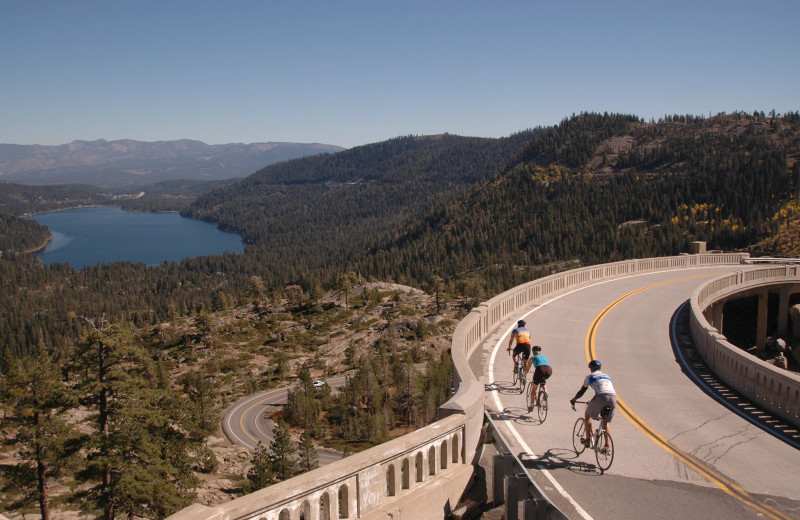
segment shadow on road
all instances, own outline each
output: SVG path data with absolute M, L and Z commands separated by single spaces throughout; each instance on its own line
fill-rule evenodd
M 565 448 L 554 448 L 549 450 L 539 457 L 534 457 L 528 453 L 520 453 L 519 458 L 524 466 L 529 469 L 538 470 L 545 469 L 549 470 L 564 469 L 568 470 L 574 473 L 589 476 L 602 476 L 601 470 L 594 464 L 584 460 L 578 460 L 583 456 L 587 456 L 586 453 L 577 455 L 573 449 Z

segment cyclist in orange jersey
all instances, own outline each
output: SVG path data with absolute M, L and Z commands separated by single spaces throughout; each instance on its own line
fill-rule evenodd
M 512 377 L 516 372 L 516 368 L 519 356 L 522 355 L 525 362 L 525 367 L 523 377 L 527 377 L 529 371 L 531 366 L 531 331 L 525 327 L 526 323 L 524 320 L 519 320 L 516 328 L 512 330 L 508 344 L 507 350 L 509 353 L 516 339 L 516 345 L 513 350 L 513 360 Z

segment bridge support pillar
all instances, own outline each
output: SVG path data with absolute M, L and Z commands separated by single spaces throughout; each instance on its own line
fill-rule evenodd
M 787 338 L 789 318 L 789 303 L 791 292 L 791 288 L 789 285 L 781 287 L 779 295 L 778 321 L 777 324 L 777 335 L 782 338 Z
M 768 291 L 762 291 L 758 296 L 757 324 L 756 337 L 756 347 L 759 352 L 763 352 L 766 345 L 767 330 L 768 310 L 768 303 L 769 295 Z
M 718 302 L 713 304 L 710 311 L 710 324 L 717 329 L 720 334 L 724 334 L 723 330 L 724 314 L 724 302 Z

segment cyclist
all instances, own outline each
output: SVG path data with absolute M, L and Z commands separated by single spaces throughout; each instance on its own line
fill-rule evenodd
M 528 405 L 528 412 L 531 412 L 538 399 L 538 386 L 546 381 L 552 374 L 552 368 L 549 364 L 548 358 L 542 354 L 542 347 L 538 345 L 532 347 L 532 351 L 533 355 L 531 359 L 532 366 L 534 367 L 534 372 L 530 397 L 530 401 Z
M 591 386 L 595 393 L 595 395 L 588 404 L 586 408 L 584 417 L 585 421 L 585 438 L 581 441 L 584 445 L 589 446 L 592 431 L 591 424 L 591 419 L 599 419 L 601 415 L 606 425 L 606 431 L 610 432 L 610 425 L 616 406 L 616 395 L 611 378 L 600 370 L 602 363 L 598 360 L 594 359 L 589 362 L 588 366 L 590 373 L 584 380 L 582 387 L 570 401 L 571 405 L 574 407 L 575 401 L 584 395 L 587 389 Z
M 531 354 L 531 335 L 530 330 L 525 327 L 526 323 L 524 320 L 519 320 L 516 327 L 511 332 L 508 344 L 507 351 L 511 351 L 511 347 L 516 339 L 516 345 L 513 351 L 513 365 L 512 374 L 516 374 L 516 368 L 519 355 L 523 356 L 522 358 L 525 362 L 523 378 L 527 377 L 531 364 L 530 358 Z

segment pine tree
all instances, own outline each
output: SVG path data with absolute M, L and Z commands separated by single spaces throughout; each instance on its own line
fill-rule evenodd
M 59 414 L 75 404 L 74 396 L 60 380 L 60 372 L 40 343 L 36 356 L 20 359 L 11 365 L 8 377 L 7 395 L 2 396 L 12 405 L 15 417 L 21 422 L 15 440 L 22 461 L 11 475 L 14 487 L 19 490 L 29 491 L 28 496 L 35 497 L 43 520 L 50 519 L 48 490 L 47 485 L 48 480 L 59 476 L 75 455 L 78 433 L 74 426 L 62 419 Z
M 184 389 L 191 403 L 191 407 L 188 410 L 189 415 L 192 419 L 196 427 L 198 432 L 204 436 L 215 432 L 220 422 L 220 413 L 216 401 L 218 392 L 214 384 L 212 376 L 204 376 L 196 372 L 192 372 L 185 375 L 182 379 Z
M 311 429 L 305 429 L 300 437 L 300 442 L 298 447 L 300 464 L 303 471 L 310 471 L 320 466 L 319 465 L 318 454 L 313 442 Z
M 198 453 L 202 438 L 193 434 L 193 424 L 187 412 L 190 407 L 176 391 L 157 387 L 152 359 L 136 341 L 127 326 L 109 326 L 101 321 L 95 323 L 94 330 L 79 348 L 80 364 L 86 374 L 81 386 L 83 403 L 94 411 L 94 431 L 86 443 L 87 468 L 78 475 L 80 481 L 90 485 L 83 506 L 88 512 L 102 510 L 102 517 L 111 520 L 122 514 L 147 518 L 162 518 L 192 502 L 196 481 L 191 470 L 194 460 L 189 453 Z
M 251 458 L 251 466 L 247 474 L 247 482 L 244 489 L 245 494 L 253 492 L 268 486 L 272 483 L 274 476 L 270 454 L 266 447 L 259 441 Z
M 292 477 L 295 471 L 297 460 L 295 456 L 296 450 L 291 441 L 290 435 L 286 424 L 282 421 L 278 421 L 273 428 L 273 440 L 270 445 L 270 457 L 271 467 L 276 477 L 282 481 Z

